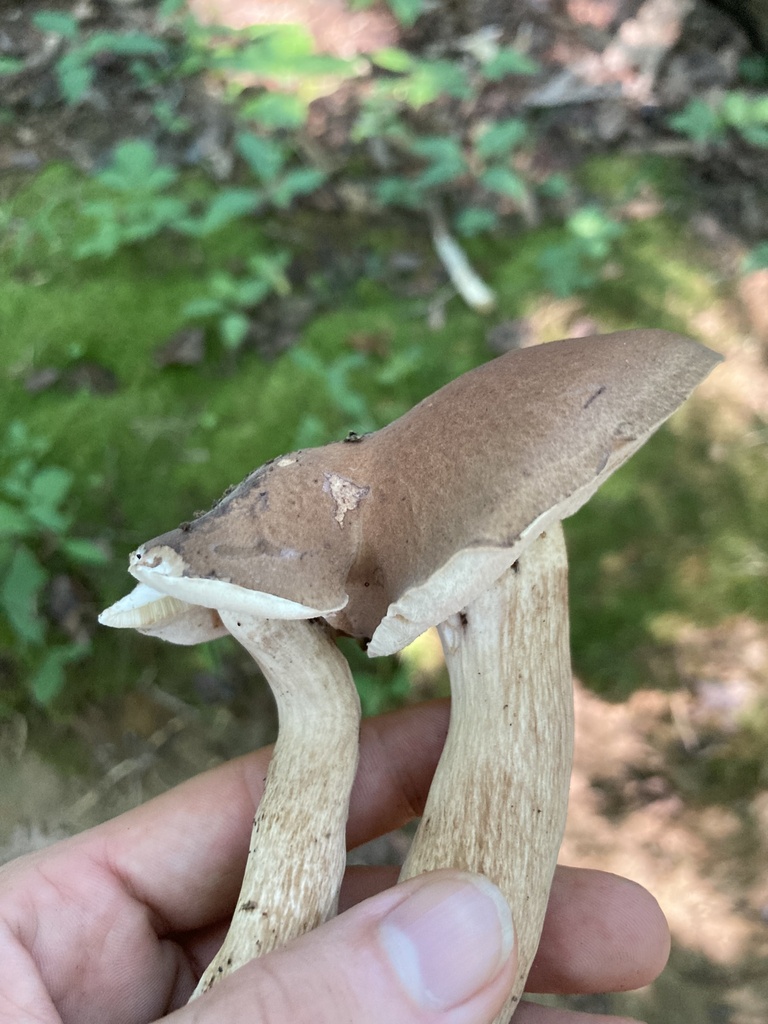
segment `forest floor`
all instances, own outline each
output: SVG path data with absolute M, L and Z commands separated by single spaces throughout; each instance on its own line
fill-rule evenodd
M 681 685 L 671 691 L 648 684 L 620 704 L 606 700 L 576 682 L 577 738 L 569 818 L 561 861 L 614 871 L 635 879 L 654 893 L 668 917 L 675 942 L 670 965 L 657 983 L 641 993 L 569 1000 L 575 1008 L 636 1015 L 652 1024 L 763 1024 L 768 1018 L 768 770 L 749 742 L 768 728 L 768 629 L 764 619 L 744 613 L 714 625 L 676 629 L 668 645 Z M 712 274 L 728 281 L 747 251 L 764 237 L 768 214 L 768 160 L 734 140 L 715 159 L 689 138 L 672 139 L 655 111 L 713 89 L 730 89 L 738 62 L 750 48 L 743 31 L 718 10 L 696 0 L 564 0 L 560 4 L 532 1 L 480 5 L 489 24 L 495 13 L 506 32 L 526 32 L 532 52 L 562 66 L 540 99 L 551 121 L 538 157 L 566 170 L 591 154 L 609 151 L 669 155 L 689 161 L 689 188 L 698 198 L 686 229 L 708 250 Z M 114 697 L 79 717 L 73 732 L 91 753 L 76 771 L 43 755 L 29 737 L 27 719 L 18 714 L 0 726 L 0 861 L 112 816 L 202 770 L 273 738 L 275 726 L 272 704 L 262 688 L 237 686 L 229 703 L 193 706 L 148 682 L 126 696 Z M 757 270 L 722 291 L 721 299 L 697 315 L 690 330 L 726 354 L 726 365 L 701 388 L 717 411 L 722 442 L 739 435 L 764 448 L 768 429 L 768 270 Z M 25 119 L 0 137 L 0 170 L 32 172 L 62 158 L 88 171 L 97 165 L 130 123 L 139 135 L 147 113 L 114 91 L 105 95 L 103 117 L 82 106 L 53 113 L 45 99 L 46 79 L 33 76 L 13 82 L 16 104 L 27 104 Z M 190 0 L 198 16 L 232 24 L 297 20 L 309 26 L 322 50 L 346 56 L 398 43 L 402 32 L 386 9 L 350 12 L 337 0 Z M 576 333 L 589 333 L 593 314 L 576 299 L 548 302 L 509 330 L 526 333 L 548 318 L 569 323 Z M 212 98 L 201 94 L 196 121 L 210 161 L 227 160 L 226 130 Z M 144 6 L 130 2 L 94 4 L 78 4 L 91 26 L 146 22 Z M 429 638 L 416 659 L 416 698 L 444 688 L 439 659 Z M 6 25 L 15 47 L 32 51 L 38 41 L 25 42 L 25 27 L 34 12 L 54 5 L 32 0 Z M 406 842 L 399 834 L 371 843 L 361 858 L 398 860 Z M 437 27 L 429 17 L 406 37 L 414 44 Z M 568 98 L 576 68 L 585 91 L 582 103 Z M 757 561 L 750 571 L 765 576 L 768 568 Z M 483 26 L 460 24 L 469 35 Z M 647 215 L 638 199 L 637 218 Z

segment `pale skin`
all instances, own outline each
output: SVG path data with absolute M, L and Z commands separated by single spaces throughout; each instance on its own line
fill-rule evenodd
M 334 1024 L 343 1019 L 361 1024 L 485 1024 L 501 1007 L 515 967 L 515 953 L 506 947 L 493 969 L 480 974 L 470 995 L 451 1005 L 424 1004 L 420 993 L 400 984 L 380 940 L 381 922 L 403 917 L 403 908 L 428 906 L 431 895 L 470 884 L 454 872 L 426 875 L 394 888 L 396 868 L 349 869 L 342 892 L 341 916 L 280 951 L 250 962 L 200 999 L 185 1005 L 201 972 L 220 945 L 239 889 L 254 813 L 261 797 L 270 751 L 266 749 L 228 763 L 113 821 L 0 868 L 0 1024 L 143 1024 L 163 1020 L 178 1024 Z M 583 993 L 632 989 L 650 982 L 665 964 L 670 942 L 664 917 L 652 897 L 632 882 L 599 872 L 562 868 L 556 874 L 539 951 L 527 981 L 529 992 Z M 421 811 L 448 726 L 448 707 L 442 701 L 366 721 L 362 732 L 360 765 L 352 796 L 347 839 L 351 848 L 405 822 Z M 514 1016 L 515 1024 L 619 1024 L 618 1020 L 523 1004 Z

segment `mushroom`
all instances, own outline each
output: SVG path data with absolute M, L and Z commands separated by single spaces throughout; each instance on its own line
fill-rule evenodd
M 132 553 L 130 571 L 141 581 L 132 592 L 99 615 L 103 625 L 127 627 L 180 644 L 197 643 L 231 633 L 255 659 L 271 687 L 278 709 L 279 735 L 269 767 L 264 794 L 254 819 L 246 871 L 229 931 L 220 950 L 203 975 L 193 995 L 202 994 L 224 975 L 334 916 L 346 860 L 345 830 L 349 796 L 357 767 L 360 703 L 349 667 L 333 641 L 329 627 L 319 620 L 336 605 L 317 609 L 215 577 L 194 575 L 206 555 L 198 550 L 190 552 L 188 561 L 170 546 L 165 546 L 161 537 Z M 250 532 L 250 508 L 227 504 L 211 553 L 215 558 L 225 550 L 233 557 L 254 558 L 255 548 Z M 278 557 L 290 560 L 301 556 L 285 549 Z
M 244 885 L 225 949 L 202 979 L 202 988 L 249 957 L 287 941 L 333 912 L 342 865 L 339 855 L 355 761 L 358 719 L 349 676 L 332 642 L 334 632 L 358 638 L 371 656 L 393 654 L 434 624 L 438 626 L 451 679 L 452 707 L 448 738 L 402 878 L 443 866 L 483 872 L 502 888 L 517 919 L 520 969 L 501 1019 L 517 1004 L 538 942 L 566 812 L 573 732 L 565 551 L 561 526 L 688 396 L 721 357 L 685 337 L 661 331 L 641 330 L 558 342 L 511 352 L 464 374 L 376 433 L 282 456 L 257 469 L 208 513 L 139 547 L 129 565 L 141 587 L 101 615 L 104 623 L 153 630 L 183 643 L 225 629 L 235 635 L 261 664 L 278 698 L 281 728 L 264 798 L 269 829 L 257 814 Z M 306 762 L 315 746 L 319 751 L 317 763 Z M 271 901 L 261 920 L 266 891 Z

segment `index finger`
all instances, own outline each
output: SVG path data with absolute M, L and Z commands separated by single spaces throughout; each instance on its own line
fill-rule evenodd
M 196 777 L 140 807 L 93 830 L 88 839 L 133 897 L 147 905 L 161 922 L 164 933 L 201 928 L 218 920 L 234 905 L 245 867 L 253 818 L 261 798 L 272 748 L 263 748 Z M 435 701 L 364 721 L 361 733 L 360 763 L 351 798 L 347 837 L 350 848 L 395 828 L 421 813 L 447 731 L 449 710 L 447 701 Z

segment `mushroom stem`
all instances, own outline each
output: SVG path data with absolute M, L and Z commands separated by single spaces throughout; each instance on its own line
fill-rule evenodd
M 436 868 L 451 867 L 482 873 L 498 885 L 510 903 L 516 922 L 520 962 L 513 988 L 496 1022 L 506 1022 L 518 1003 L 538 945 L 566 817 L 573 744 L 573 710 L 568 628 L 567 561 L 562 529 L 558 523 L 548 528 L 495 584 L 463 610 L 438 626 L 451 680 L 452 706 L 449 732 L 415 839 L 401 874 L 402 880 Z
M 220 617 L 231 634 L 248 650 L 265 675 L 276 700 L 279 722 L 278 738 L 267 775 L 265 791 L 254 820 L 244 879 L 230 928 L 220 950 L 200 980 L 192 998 L 208 990 L 217 981 L 255 957 L 261 956 L 324 922 L 335 914 L 346 858 L 345 832 L 349 798 L 358 760 L 360 703 L 348 665 L 333 641 L 326 625 L 316 620 L 281 621 L 222 611 Z

